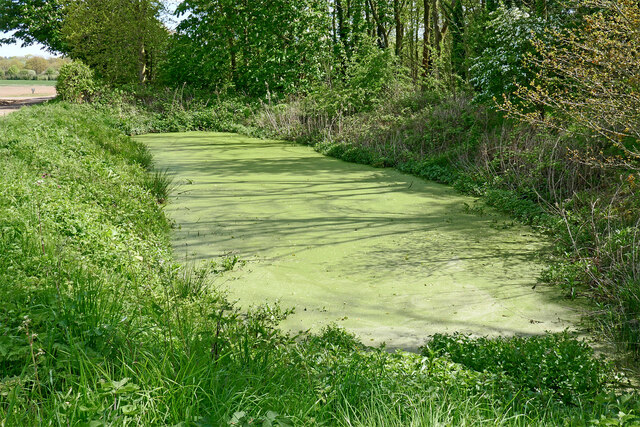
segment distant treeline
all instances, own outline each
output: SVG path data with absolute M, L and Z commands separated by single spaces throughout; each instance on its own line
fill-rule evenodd
M 0 80 L 55 80 L 58 76 L 60 67 L 70 60 L 58 57 L 48 59 L 38 56 L 26 55 L 28 56 L 0 57 Z

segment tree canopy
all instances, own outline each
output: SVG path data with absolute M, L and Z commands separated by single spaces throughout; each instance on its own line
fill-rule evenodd
M 21 41 L 26 45 L 41 43 L 53 52 L 67 53 L 67 47 L 60 30 L 65 17 L 65 0 L 0 0 L 0 31 L 14 33 L 10 37 L 0 40 L 0 44 L 13 43 Z
M 158 18 L 163 4 L 154 0 L 73 0 L 67 7 L 67 14 L 61 29 L 62 36 L 67 42 L 69 56 L 81 60 L 95 70 L 98 76 L 117 84 L 136 82 L 143 83 L 153 76 L 167 36 L 167 31 Z

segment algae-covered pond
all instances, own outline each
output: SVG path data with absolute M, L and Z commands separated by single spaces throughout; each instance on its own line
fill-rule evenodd
M 279 300 L 283 306 L 295 306 L 297 312 L 283 324 L 292 330 L 313 329 L 334 322 L 358 334 L 363 342 L 411 349 L 421 345 L 428 334 L 459 331 L 483 335 L 534 334 L 565 329 L 576 321 L 579 315 L 556 290 L 534 285 L 541 270 L 539 256 L 546 243 L 525 226 L 511 226 L 508 219 L 485 208 L 483 214 L 473 213 L 474 199 L 456 193 L 453 189 L 388 169 L 377 169 L 324 157 L 308 147 L 248 138 L 233 133 L 156 134 L 139 137 L 154 153 L 157 169 L 168 169 L 177 186 L 166 212 L 178 224 L 173 236 L 177 259 L 192 262 L 238 256 L 242 261 L 234 271 L 225 273 L 218 281 L 242 307 Z

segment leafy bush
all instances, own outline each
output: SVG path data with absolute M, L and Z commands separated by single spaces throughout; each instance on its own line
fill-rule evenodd
M 475 371 L 502 375 L 510 382 L 512 387 L 559 398 L 566 403 L 578 403 L 586 396 L 593 396 L 601 392 L 606 381 L 612 377 L 608 366 L 593 357 L 593 350 L 584 342 L 571 338 L 567 333 L 528 337 L 496 338 L 473 338 L 463 334 L 447 335 L 434 335 L 421 352 L 425 355 L 444 356 Z
M 25 80 L 35 80 L 36 78 L 36 72 L 33 70 L 24 69 L 19 71 L 19 78 Z
M 548 24 L 544 19 L 530 14 L 526 7 L 508 7 L 502 4 L 496 11 L 491 12 L 485 25 L 478 27 L 479 37 L 483 42 L 478 56 L 471 59 L 471 67 L 469 68 L 470 80 L 476 90 L 475 101 L 491 104 L 494 98 L 501 103 L 503 95 L 508 96 L 517 90 L 518 84 L 528 84 L 535 74 L 523 66 L 524 61 L 527 56 L 536 52 L 532 41 L 537 37 L 541 37 Z
M 94 79 L 94 72 L 87 66 L 80 61 L 76 61 L 65 64 L 60 68 L 56 87 L 57 93 L 63 100 L 76 103 L 81 103 L 91 99 L 97 89 L 97 85 Z
M 6 72 L 6 76 L 10 79 L 13 79 L 18 78 L 20 71 L 19 67 L 18 66 L 14 64 L 9 67 Z

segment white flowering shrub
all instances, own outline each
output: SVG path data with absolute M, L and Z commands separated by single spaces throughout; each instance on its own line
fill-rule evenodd
M 470 80 L 476 91 L 475 102 L 493 103 L 493 99 L 501 103 L 504 95 L 508 96 L 516 90 L 518 84 L 528 83 L 534 77 L 534 71 L 524 65 L 525 58 L 531 54 L 536 54 L 532 43 L 533 39 L 543 37 L 548 23 L 542 18 L 534 16 L 525 8 L 514 7 L 508 8 L 503 5 L 490 14 L 484 33 L 484 47 L 478 56 L 472 59 L 469 71 Z

